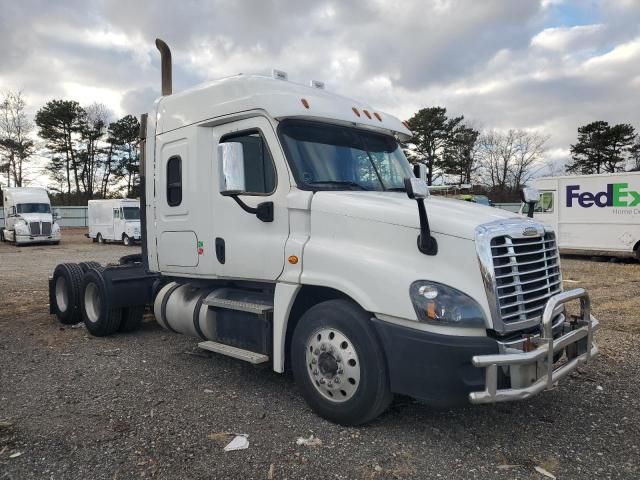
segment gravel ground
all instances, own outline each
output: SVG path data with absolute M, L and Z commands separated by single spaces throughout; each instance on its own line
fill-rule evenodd
M 301 399 L 290 376 L 276 374 L 265 367 L 254 367 L 236 360 L 198 351 L 195 340 L 162 331 L 150 315 L 140 332 L 100 339 L 89 336 L 84 328 L 62 327 L 48 312 L 47 277 L 58 262 L 87 260 L 112 261 L 137 249 L 113 245 L 99 246 L 82 237 L 81 232 L 66 230 L 61 245 L 22 247 L 0 244 L 0 479 L 235 478 L 251 479 L 352 478 L 465 478 L 546 479 L 535 467 L 561 478 L 640 478 L 640 382 L 636 381 L 640 365 L 640 264 L 601 263 L 580 259 L 563 259 L 565 287 L 586 286 L 592 291 L 594 313 L 603 323 L 598 338 L 603 355 L 554 389 L 526 402 L 445 410 L 434 409 L 405 398 L 397 399 L 388 412 L 368 426 L 347 429 L 327 422 L 314 415 Z M 248 450 L 223 452 L 231 433 L 249 434 Z M 316 436 L 323 443 L 313 447 L 295 444 L 298 437 Z

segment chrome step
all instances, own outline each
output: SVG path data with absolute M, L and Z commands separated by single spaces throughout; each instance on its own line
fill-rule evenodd
M 260 315 L 269 312 L 273 312 L 273 304 L 269 304 L 255 303 L 217 297 L 215 296 L 216 292 L 214 292 L 206 298 L 203 302 L 207 306 L 247 312 Z
M 269 361 L 269 357 L 266 355 L 224 344 L 212 341 L 205 341 L 198 344 L 199 348 L 235 358 L 254 364 L 264 363 Z

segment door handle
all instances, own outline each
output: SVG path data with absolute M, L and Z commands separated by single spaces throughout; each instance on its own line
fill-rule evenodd
M 215 250 L 216 256 L 220 264 L 225 264 L 225 242 L 223 238 L 216 238 L 215 241 Z

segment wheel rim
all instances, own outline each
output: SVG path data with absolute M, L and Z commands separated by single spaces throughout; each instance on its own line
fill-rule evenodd
M 339 330 L 324 328 L 315 331 L 308 339 L 306 343 L 306 356 L 307 370 L 312 383 L 318 392 L 327 400 L 339 403 L 350 400 L 356 392 L 360 383 L 361 372 L 359 358 L 351 340 Z
M 98 243 L 102 243 L 102 236 L 99 234 L 98 233 L 97 239 Z
M 125 246 L 129 246 L 129 237 L 125 235 L 123 241 L 123 242 Z
M 85 311 L 88 319 L 93 323 L 97 322 L 99 318 L 100 314 L 100 310 L 101 302 L 100 295 L 98 287 L 95 283 L 88 283 L 85 289 L 84 297 Z
M 55 285 L 55 294 L 57 306 L 60 312 L 66 312 L 69 304 L 68 298 L 67 287 L 67 283 L 64 277 L 61 276 L 57 278 Z

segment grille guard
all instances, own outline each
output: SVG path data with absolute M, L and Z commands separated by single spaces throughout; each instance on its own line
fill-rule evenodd
M 575 370 L 578 366 L 587 362 L 598 353 L 598 348 L 593 339 L 593 334 L 600 324 L 590 313 L 590 299 L 586 290 L 579 288 L 551 296 L 545 307 L 541 322 L 542 337 L 530 341 L 535 346 L 534 350 L 512 353 L 472 356 L 472 364 L 476 367 L 485 369 L 485 390 L 468 394 L 471 403 L 478 404 L 527 399 L 545 390 L 550 389 L 559 381 Z M 580 315 L 575 321 L 566 323 L 562 335 L 554 339 L 552 331 L 553 312 L 560 306 L 574 300 L 580 300 Z M 498 389 L 498 367 L 508 367 L 512 377 L 512 388 Z M 565 351 L 567 358 L 566 362 L 554 368 L 554 355 Z M 513 386 L 516 371 L 521 384 L 522 378 L 530 378 L 530 384 Z

